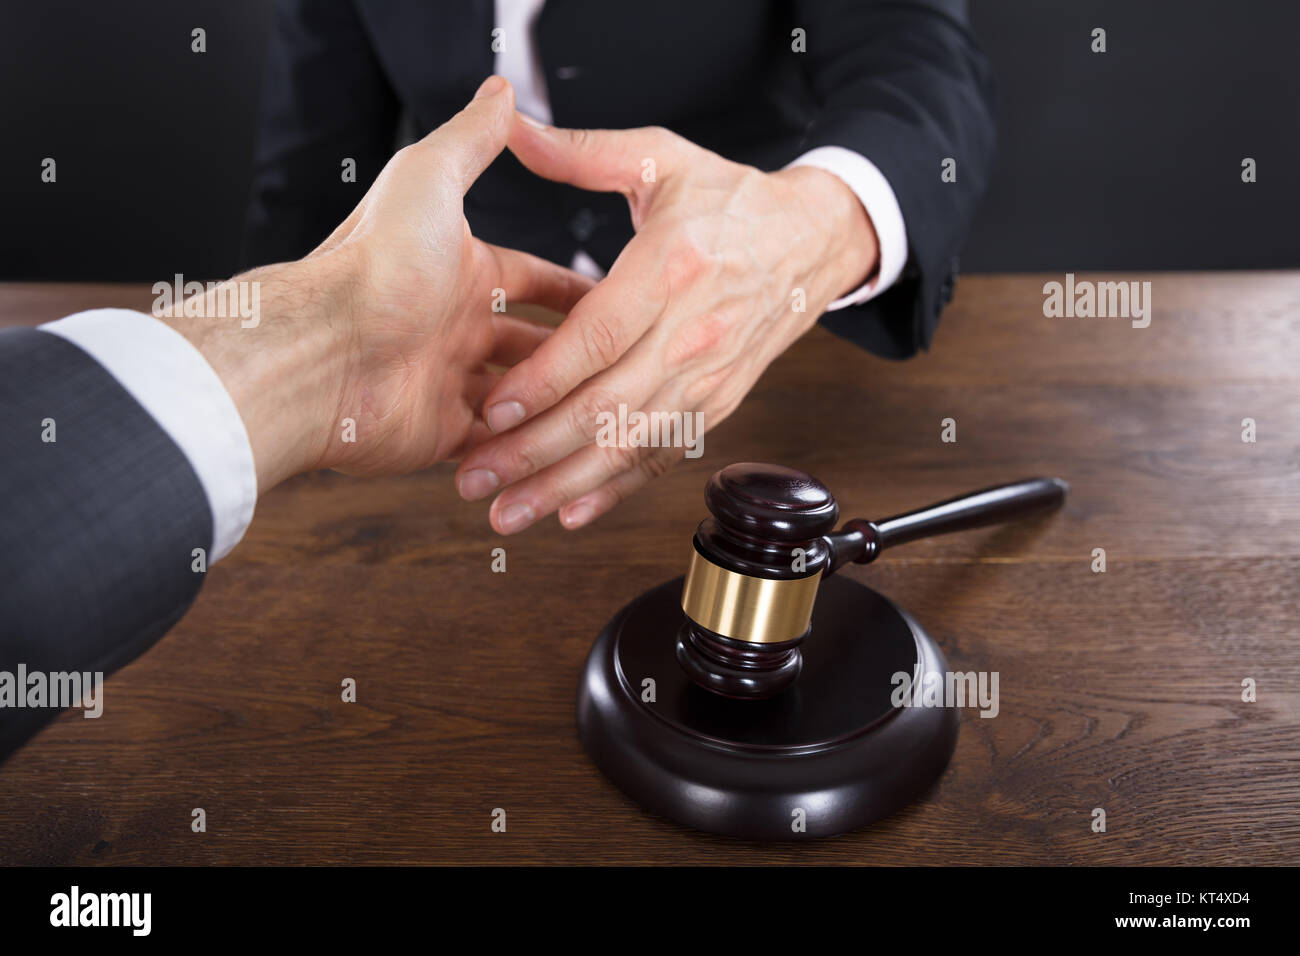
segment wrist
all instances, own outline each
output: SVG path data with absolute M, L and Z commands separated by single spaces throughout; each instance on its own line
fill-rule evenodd
M 820 295 L 815 301 L 824 306 L 862 286 L 878 272 L 880 264 L 879 240 L 870 217 L 858 196 L 844 181 L 829 171 L 812 166 L 794 166 L 772 174 L 786 181 L 794 191 L 818 241 L 806 245 L 811 258 L 807 268 Z
M 204 356 L 227 389 L 243 421 L 253 453 L 260 495 L 295 473 L 327 466 L 325 459 L 335 423 L 349 352 L 346 315 L 348 270 L 328 256 L 254 269 L 193 297 L 158 317 L 184 335 Z

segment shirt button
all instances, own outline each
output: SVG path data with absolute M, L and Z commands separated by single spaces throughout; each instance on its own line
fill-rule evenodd
M 597 218 L 590 209 L 584 208 L 578 211 L 570 221 L 570 232 L 580 242 L 586 242 L 592 237 L 597 225 Z

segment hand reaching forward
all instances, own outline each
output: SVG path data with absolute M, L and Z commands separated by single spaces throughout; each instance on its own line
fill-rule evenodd
M 503 78 L 491 77 L 467 107 L 435 131 L 391 158 L 358 206 L 324 243 L 301 261 L 256 269 L 230 282 L 259 284 L 261 317 L 254 327 L 202 316 L 226 313 L 189 302 L 166 319 L 200 349 L 226 385 L 250 433 L 260 492 L 299 471 L 325 467 L 366 474 L 410 472 L 451 456 L 490 433 L 476 413 L 498 378 L 486 365 L 511 366 L 528 355 L 550 334 L 551 328 L 493 311 L 496 301 L 536 303 L 564 313 L 593 285 L 589 280 L 537 257 L 487 244 L 471 236 L 461 205 L 466 190 L 504 147 L 514 118 L 513 92 Z
M 544 128 L 520 116 L 510 134 L 509 147 L 535 174 L 590 190 L 619 192 L 628 199 L 635 235 L 604 278 L 535 352 L 508 371 L 487 396 L 484 415 L 495 436 L 467 453 L 456 474 L 461 495 L 472 500 L 504 488 L 491 507 L 491 520 L 499 533 L 515 533 L 557 508 L 566 528 L 584 526 L 682 456 L 682 448 L 607 447 L 594 442 L 601 424 L 625 405 L 628 411 L 701 413 L 704 428 L 715 426 L 736 407 L 769 363 L 815 323 L 830 302 L 861 283 L 877 268 L 878 248 L 873 226 L 856 195 L 834 175 L 808 166 L 767 173 L 725 159 L 661 128 L 609 131 Z

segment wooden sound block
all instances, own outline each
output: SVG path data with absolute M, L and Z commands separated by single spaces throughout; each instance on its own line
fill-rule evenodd
M 686 619 L 680 606 L 683 578 L 672 580 L 634 599 L 606 625 L 589 654 L 578 695 L 577 720 L 581 740 L 597 766 L 628 795 L 651 811 L 702 831 L 757 840 L 795 840 L 846 833 L 888 815 L 922 795 L 944 770 L 956 745 L 957 711 L 946 707 L 894 707 L 895 673 L 947 673 L 947 664 L 940 650 L 910 615 L 876 592 L 848 578 L 833 575 L 822 582 L 814 607 L 811 633 L 803 645 L 803 670 L 792 686 L 771 699 L 747 700 L 722 697 L 693 683 L 679 665 L 675 650 L 678 633 Z

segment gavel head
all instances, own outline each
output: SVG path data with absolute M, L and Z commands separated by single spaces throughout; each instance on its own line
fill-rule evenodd
M 685 620 L 677 636 L 677 658 L 694 683 L 723 696 L 756 699 L 770 697 L 787 688 L 798 676 L 803 663 L 799 647 L 808 633 L 819 582 L 831 559 L 830 543 L 824 538 L 833 530 L 839 513 L 835 499 L 822 483 L 802 471 L 771 465 L 739 462 L 714 473 L 706 486 L 705 501 L 711 516 L 703 521 L 696 532 L 682 597 Z

